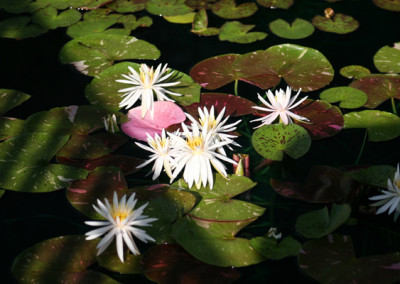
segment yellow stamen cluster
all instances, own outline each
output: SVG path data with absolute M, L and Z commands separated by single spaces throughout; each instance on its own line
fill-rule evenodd
M 203 147 L 203 139 L 200 137 L 194 137 L 192 138 L 188 138 L 187 141 L 188 146 L 194 151 L 202 151 Z
M 214 129 L 216 127 L 217 123 L 217 122 L 214 117 L 209 116 L 207 121 L 206 119 L 205 121 L 200 118 L 199 120 L 202 127 L 204 127 L 205 124 L 207 124 L 208 129 L 206 130 L 210 131 Z
M 126 210 L 121 210 L 123 209 L 119 207 L 117 208 L 113 208 L 113 210 L 111 214 L 115 221 L 116 220 L 119 218 L 120 223 L 121 222 L 126 219 L 131 212 L 129 212 Z

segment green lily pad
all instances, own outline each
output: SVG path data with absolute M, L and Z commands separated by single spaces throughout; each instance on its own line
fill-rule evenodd
M 300 215 L 297 219 L 295 227 L 298 232 L 307 238 L 315 238 L 317 239 L 329 234 L 335 230 L 341 225 L 349 218 L 351 211 L 350 205 L 346 204 L 336 205 L 338 204 L 333 204 L 329 215 L 327 207 Z
M 366 128 L 368 132 L 368 137 L 370 141 L 376 142 L 383 141 L 387 141 L 395 138 L 400 136 L 400 119 L 397 115 L 387 112 L 375 110 L 365 110 L 358 112 L 352 112 L 344 115 L 344 128 Z
M 370 70 L 362 66 L 358 65 L 348 65 L 350 66 L 346 66 L 340 69 L 340 74 L 345 77 L 350 79 L 354 78 L 355 79 L 359 79 L 363 77 L 371 74 Z
M 14 1 L 6 0 L 0 0 L 0 8 L 4 8 L 7 12 L 12 13 L 18 14 L 23 13 L 31 13 L 46 6 L 48 5 L 45 3 L 41 3 L 37 1 L 36 2 L 32 0 L 12 0 Z
M 182 24 L 186 24 L 193 23 L 194 19 L 194 18 L 197 13 L 193 12 L 191 12 L 186 14 L 173 16 L 164 16 L 164 19 L 168 21 L 168 22 Z
M 374 64 L 375 66 L 380 72 L 385 73 L 400 73 L 400 41 L 399 43 L 395 43 L 393 47 L 387 46 L 385 46 L 378 50 L 378 51 L 374 56 Z
M 359 169 L 346 173 L 354 179 L 366 184 L 382 188 L 387 188 L 388 184 L 388 179 L 392 180 L 395 175 L 396 169 L 395 167 L 384 165 L 377 165 L 375 166 L 371 166 L 367 168 Z
M 145 41 L 136 39 L 135 37 L 98 33 L 100 34 L 92 34 L 76 38 L 64 45 L 60 52 L 60 59 L 63 64 L 72 64 L 80 73 L 90 76 L 96 76 L 109 67 L 113 65 L 115 61 L 127 59 L 157 59 L 160 55 L 160 51 L 153 45 Z
M 257 0 L 257 3 L 262 6 L 273 9 L 275 8 L 286 9 L 290 8 L 293 5 L 294 1 L 295 0 Z
M 216 3 L 214 2 L 217 2 L 217 0 L 186 0 L 184 4 L 193 9 L 201 10 L 199 9 L 211 9 L 212 5 Z
M 244 3 L 237 6 L 235 0 L 219 0 L 218 2 L 212 5 L 212 12 L 218 16 L 223 18 L 226 19 L 238 19 L 247 17 L 251 16 L 257 12 L 258 8 L 256 4 L 252 2 Z
M 277 124 L 273 125 L 265 125 L 255 131 L 252 137 L 252 143 L 256 151 L 262 156 L 269 159 L 279 161 L 283 160 L 283 152 L 295 159 L 300 157 L 307 153 L 311 145 L 311 139 L 307 131 L 301 126 L 294 124 L 285 125 L 283 124 Z
M 102 157 L 112 152 L 112 150 L 101 142 L 101 141 L 92 136 L 84 135 L 72 135 L 69 141 L 61 148 L 57 154 L 59 156 L 78 159 L 94 159 Z
M 10 110 L 21 104 L 30 98 L 30 95 L 26 94 L 26 93 L 14 90 L 6 89 L 0 89 L 0 99 L 1 97 L 0 104 L 0 115 L 4 114 Z
M 296 18 L 291 25 L 283 19 L 278 19 L 270 23 L 269 22 L 269 27 L 272 32 L 276 35 L 283 38 L 292 39 L 300 39 L 305 38 L 313 34 L 314 30 L 314 26 L 308 21 L 300 18 Z
M 166 16 L 172 16 L 183 15 L 192 12 L 194 10 L 185 4 L 185 0 L 149 0 L 146 4 L 146 10 L 150 13 L 159 16 L 159 15 Z
M 18 17 L 14 17 L 4 20 L 0 22 L 0 37 L 4 38 L 21 39 L 36 37 L 48 31 L 49 30 L 41 26 L 35 24 L 31 24 L 31 17 L 25 16 L 20 16 Z
M 358 80 L 353 82 L 349 86 L 360 90 L 367 94 L 368 98 L 367 102 L 364 106 L 371 109 L 375 108 L 385 101 L 392 98 L 400 99 L 400 75 L 383 75 L 371 74 L 373 75 L 363 77 Z
M 205 9 L 200 9 L 195 15 L 193 19 L 193 22 L 191 32 L 202 36 L 213 36 L 218 34 L 220 29 L 216 28 L 208 28 L 208 18 L 207 13 Z
M 126 74 L 129 73 L 128 65 L 138 71 L 139 71 L 140 65 L 136 63 L 122 62 L 108 69 L 95 78 L 93 80 L 87 87 L 85 92 L 88 99 L 92 104 L 101 106 L 111 112 L 116 112 L 120 109 L 119 104 L 122 99 L 118 90 L 125 88 L 127 85 L 114 81 L 118 79 L 123 79 L 122 74 Z M 174 81 L 180 81 L 178 85 L 168 88 L 170 91 L 182 94 L 182 96 L 171 96 L 172 99 L 183 105 L 187 105 L 199 101 L 201 87 L 192 80 L 190 76 L 176 70 L 175 73 L 169 80 Z
M 400 1 L 398 0 L 373 0 L 374 4 L 379 7 L 386 10 L 392 11 L 396 11 L 396 12 L 400 11 Z
M 48 7 L 38 10 L 32 15 L 32 22 L 41 26 L 48 29 L 55 29 L 59 27 L 67 27 L 77 22 L 81 19 L 81 13 L 73 9 L 69 9 L 62 12 L 58 14 L 57 9 L 49 5 Z
M 237 21 L 230 21 L 232 22 L 227 22 L 221 26 L 219 34 L 219 39 L 222 41 L 227 41 L 244 44 L 250 43 L 254 42 L 258 40 L 262 40 L 266 38 L 268 34 L 261 32 L 248 32 L 256 26 L 254 25 L 245 25 Z
M 145 9 L 147 0 L 115 0 L 108 4 L 107 3 L 107 8 L 114 10 L 115 12 L 122 13 L 132 13 L 140 11 Z
M 341 13 L 336 13 L 332 18 L 328 18 L 319 15 L 315 16 L 312 20 L 312 24 L 317 28 L 322 31 L 340 34 L 346 34 L 355 31 L 359 26 L 359 22 L 352 17 Z
M 50 5 L 59 10 L 61 10 L 69 8 L 78 8 L 82 10 L 88 10 L 91 8 L 98 8 L 103 5 L 107 2 L 109 2 L 109 0 L 67 0 L 69 1 L 63 0 L 36 0 L 36 2 L 46 6 Z
M 67 282 L 72 284 L 85 283 L 118 284 L 119 283 L 106 275 L 96 271 L 86 269 L 96 262 L 96 250 L 97 240 L 90 241 L 86 241 L 84 236 L 74 236 L 72 235 L 53 238 L 36 244 L 22 252 L 15 260 L 12 266 L 12 272 L 20 284 L 37 283 L 47 284 Z
M 153 23 L 151 18 L 147 16 L 142 17 L 137 19 L 134 15 L 123 15 L 125 16 L 121 16 L 118 20 L 118 23 L 122 24 L 125 28 L 131 31 L 134 30 L 139 27 L 148 27 L 152 25 L 152 23 Z
M 362 91 L 351 87 L 333 87 L 335 88 L 330 88 L 324 91 L 320 95 L 320 99 L 326 101 L 330 103 L 340 102 L 338 107 L 352 109 L 361 107 L 367 102 L 368 98 L 366 94 Z
M 278 243 L 276 239 L 272 238 L 262 237 L 255 237 L 250 240 L 250 245 L 260 254 L 268 259 L 274 259 L 278 260 L 290 256 L 295 256 L 299 255 L 302 247 L 300 243 L 291 237 L 288 237 L 282 240 Z
M 189 254 L 177 244 L 164 244 L 162 245 L 153 247 L 143 255 L 142 262 L 146 277 L 160 284 L 177 283 L 187 283 L 188 279 L 190 279 L 190 283 L 230 283 L 239 278 L 240 274 L 236 269 L 232 267 L 222 268 L 203 263 L 198 260 Z
M 23 130 L 24 120 L 16 119 L 17 118 L 0 117 L 0 141 L 10 138 L 19 134 L 23 132 Z
M 309 276 L 321 283 L 380 283 L 389 284 L 394 283 L 400 280 L 399 268 L 400 257 L 400 253 L 395 253 L 356 258 L 352 240 L 349 236 L 337 235 L 330 235 L 326 238 L 322 238 L 317 240 L 310 240 L 304 244 L 302 253 L 298 259 L 300 268 Z
M 118 256 L 115 245 L 111 245 L 101 254 L 96 256 L 98 262 L 100 266 L 105 268 L 111 271 L 123 274 L 135 274 L 142 273 L 141 262 L 140 264 L 141 259 L 141 255 L 135 255 L 131 253 L 127 253 L 124 257 L 124 262 L 121 262 Z
M 5 191 L 6 190 L 0 190 L 0 198 L 4 195 Z

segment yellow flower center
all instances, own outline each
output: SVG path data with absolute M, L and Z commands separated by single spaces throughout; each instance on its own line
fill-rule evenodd
M 209 131 L 213 130 L 216 127 L 217 123 L 217 122 L 214 117 L 209 116 L 208 118 L 208 122 L 207 129 Z M 206 120 L 199 119 L 200 122 L 202 127 L 204 127 L 204 125 L 206 121 Z
M 202 152 L 203 148 L 203 139 L 200 137 L 196 137 L 192 138 L 188 138 L 187 141 L 188 146 L 192 149 L 195 153 Z
M 147 70 L 142 67 L 140 69 L 140 78 L 145 88 L 151 88 L 153 83 L 154 76 L 154 72 L 152 68 L 148 70 Z M 146 78 L 149 78 L 147 82 Z
M 123 209 L 119 207 L 117 208 L 113 208 L 112 212 L 111 214 L 115 221 L 116 219 L 116 222 L 118 217 L 119 219 L 119 223 L 122 223 L 130 214 L 131 213 L 125 210 L 121 210 Z

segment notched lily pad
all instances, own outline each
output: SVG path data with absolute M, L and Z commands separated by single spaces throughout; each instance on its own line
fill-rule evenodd
M 320 95 L 320 99 L 326 101 L 330 103 L 334 103 L 339 102 L 339 107 L 352 109 L 361 107 L 367 102 L 368 98 L 366 94 L 362 91 L 351 87 L 333 87 L 335 88 L 330 88 L 324 91 Z
M 69 9 L 62 12 L 58 14 L 57 9 L 51 6 L 46 7 L 35 12 L 32 16 L 32 22 L 41 26 L 45 28 L 51 29 L 55 29 L 59 27 L 67 27 L 77 22 L 81 19 L 81 13 L 73 9 Z
M 292 158 L 296 159 L 307 153 L 311 145 L 311 139 L 307 131 L 301 126 L 294 124 L 285 125 L 283 124 L 277 124 L 273 125 L 265 125 L 255 131 L 252 137 L 252 144 L 257 152 L 264 157 L 272 160 L 281 161 L 283 158 L 283 153 L 285 153 Z
M 287 9 L 291 7 L 293 5 L 294 1 L 295 0 L 257 0 L 257 3 L 262 6 L 273 9 L 278 8 L 283 9 Z
M 340 34 L 346 34 L 355 31 L 359 26 L 359 22 L 352 17 L 341 13 L 336 13 L 332 18 L 328 18 L 319 15 L 315 16 L 312 20 L 312 24 L 317 28 L 322 31 L 335 33 Z
M 373 0 L 374 4 L 383 9 L 391 11 L 399 12 L 400 10 L 400 0 Z
M 378 52 L 374 55 L 374 59 L 373 57 L 375 67 L 381 72 L 384 73 L 400 73 L 400 42 L 394 44 L 394 46 L 385 46 L 378 50 Z
M 232 22 L 227 22 L 221 26 L 219 34 L 219 39 L 222 41 L 227 41 L 244 44 L 250 43 L 254 42 L 258 40 L 262 40 L 266 38 L 268 34 L 261 32 L 248 32 L 256 26 L 254 25 L 245 25 L 237 21 L 230 21 Z
M 26 94 L 26 93 L 15 90 L 7 89 L 0 89 L 0 115 L 4 114 L 10 110 L 21 104 L 30 98 L 30 95 Z
M 31 24 L 31 17 L 25 16 L 20 16 L 18 17 L 14 17 L 4 20 L 0 22 L 0 37 L 4 38 L 19 39 L 23 39 L 27 38 L 36 37 L 47 32 L 49 30 L 46 28 L 35 24 Z
M 355 78 L 353 79 L 359 79 L 363 77 L 371 74 L 370 70 L 362 66 L 358 65 L 350 65 L 348 66 L 342 67 L 339 72 L 340 72 L 341 75 L 349 79 Z
M 393 180 L 394 176 L 395 176 L 396 168 L 386 165 L 377 165 L 375 166 L 371 166 L 366 168 L 358 169 L 348 172 L 347 174 L 354 179 L 366 184 L 382 188 L 387 188 L 388 184 L 388 179 Z
M 300 39 L 305 38 L 313 34 L 314 30 L 314 26 L 308 21 L 300 18 L 296 18 L 291 24 L 282 19 L 278 19 L 270 23 L 269 22 L 269 27 L 272 32 L 276 35 L 283 38 L 292 39 Z
M 258 8 L 256 4 L 251 2 L 245 3 L 238 5 L 236 4 L 235 0 L 221 0 L 216 3 L 212 5 L 212 12 L 220 17 L 227 19 L 238 19 L 247 17 L 251 16 L 255 13 L 257 12 Z
M 101 33 L 97 34 L 92 34 L 76 38 L 64 45 L 60 52 L 60 59 L 63 64 L 72 64 L 80 73 L 90 76 L 96 76 L 109 67 L 113 65 L 115 61 L 127 59 L 157 59 L 160 55 L 160 51 L 153 45 L 143 40 L 139 40 L 134 37 Z
M 276 260 L 291 256 L 295 256 L 299 255 L 302 247 L 300 243 L 291 237 L 287 237 L 279 242 L 274 238 L 262 237 L 255 237 L 250 240 L 250 245 L 260 254 L 268 259 L 272 259 Z
M 208 25 L 208 18 L 207 13 L 205 9 L 200 9 L 195 15 L 193 19 L 192 27 L 191 32 L 199 35 L 206 36 L 213 36 L 218 34 L 220 29 L 216 28 L 209 28 Z

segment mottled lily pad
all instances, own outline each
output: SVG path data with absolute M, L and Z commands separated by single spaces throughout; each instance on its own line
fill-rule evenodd
M 150 13 L 158 16 L 162 15 L 163 16 L 174 16 L 186 14 L 194 11 L 193 10 L 193 9 L 185 4 L 185 0 L 149 0 L 146 4 L 146 10 Z
M 375 110 L 366 110 L 358 112 L 352 112 L 344 115 L 344 129 L 355 128 L 366 128 L 368 132 L 368 137 L 370 141 L 376 142 L 383 141 L 387 141 L 395 138 L 400 136 L 400 119 L 397 115 L 387 112 Z
M 157 59 L 160 55 L 160 51 L 153 45 L 147 42 L 134 37 L 109 34 L 103 34 L 99 33 L 85 36 L 74 39 L 64 45 L 60 52 L 60 59 L 63 64 L 72 64 L 80 73 L 90 76 L 96 76 L 109 67 L 113 65 L 115 61 L 127 59 Z
M 153 247 L 143 255 L 142 261 L 145 274 L 150 280 L 155 281 L 160 284 L 177 283 L 187 283 L 188 280 L 191 283 L 230 283 L 237 279 L 240 275 L 235 268 L 231 267 L 224 268 L 218 267 L 203 263 L 189 254 L 177 244 L 165 244 Z
M 227 22 L 221 26 L 219 34 L 219 39 L 222 41 L 227 41 L 244 44 L 250 43 L 254 42 L 258 40 L 262 40 L 266 38 L 268 34 L 261 32 L 248 32 L 256 26 L 254 25 L 245 25 L 237 21 L 230 21 L 232 22 Z
M 103 157 L 113 151 L 99 140 L 92 136 L 84 135 L 72 135 L 70 139 L 59 151 L 57 155 L 64 157 L 72 158 L 77 159 L 94 159 L 98 158 Z
M 290 8 L 293 5 L 294 1 L 295 0 L 257 0 L 257 3 L 261 5 L 262 6 L 273 9 L 275 8 L 286 9 Z
M 348 65 L 350 66 L 346 66 L 340 69 L 340 74 L 345 77 L 350 79 L 354 78 L 355 79 L 359 79 L 370 74 L 371 74 L 370 70 L 362 66 L 358 65 Z
M 329 235 L 328 237 L 309 241 L 304 244 L 302 253 L 298 259 L 300 268 L 308 275 L 321 283 L 380 283 L 389 284 L 394 283 L 400 280 L 400 253 L 395 253 L 380 255 L 375 255 L 366 257 L 356 258 L 352 240 L 349 236 L 337 235 Z
M 317 15 L 312 20 L 312 24 L 317 28 L 322 31 L 335 33 L 340 34 L 346 34 L 355 31 L 359 26 L 359 22 L 352 17 L 341 13 L 336 13 L 332 18 L 328 18 L 323 16 Z
M 256 4 L 252 2 L 245 3 L 238 5 L 236 4 L 235 0 L 219 0 L 217 3 L 213 4 L 211 10 L 212 8 L 213 13 L 219 16 L 220 17 L 227 19 L 238 19 L 247 17 L 251 16 L 255 13 L 257 12 L 258 8 Z
M 330 88 L 324 91 L 320 95 L 321 100 L 331 103 L 340 102 L 338 107 L 352 109 L 361 107 L 367 102 L 368 98 L 366 94 L 362 91 L 351 87 L 333 87 L 335 88 Z
M 395 43 L 393 47 L 387 46 L 385 46 L 378 50 L 378 51 L 374 56 L 374 64 L 375 66 L 380 72 L 385 73 L 400 73 L 400 41 L 399 43 Z
M 329 234 L 335 230 L 341 225 L 349 218 L 351 211 L 350 205 L 346 204 L 336 205 L 338 204 L 333 204 L 329 214 L 329 212 L 327 207 L 300 215 L 297 219 L 295 227 L 298 232 L 302 235 L 307 238 L 313 238 L 317 239 Z
M 31 24 L 31 17 L 25 16 L 21 16 L 19 17 L 14 17 L 4 20 L 0 22 L 0 37 L 4 38 L 21 39 L 36 37 L 48 31 L 48 29 L 44 27 L 35 24 Z
M 32 16 L 32 22 L 41 26 L 48 29 L 55 29 L 59 27 L 67 27 L 77 22 L 81 19 L 81 13 L 73 9 L 69 9 L 62 12 L 58 14 L 57 9 L 52 6 L 47 7 L 39 10 L 35 12 Z
M 0 117 L 0 141 L 4 140 L 17 135 L 23 132 L 23 130 L 24 120 L 21 120 L 16 118 Z
M 114 245 L 110 245 L 104 252 L 96 257 L 98 262 L 100 266 L 105 268 L 111 271 L 123 274 L 134 274 L 143 273 L 142 269 L 140 261 L 141 261 L 141 255 L 135 255 L 131 253 L 127 253 L 124 257 L 124 263 L 119 259 L 118 254 Z
M 37 283 L 47 284 L 67 282 L 72 284 L 85 283 L 116 284 L 119 283 L 106 275 L 96 271 L 86 269 L 96 262 L 96 246 L 99 240 L 86 241 L 84 236 L 72 236 L 66 236 L 58 237 L 38 243 L 22 252 L 15 260 L 12 266 L 12 272 L 20 284 Z
M 268 259 L 281 259 L 290 256 L 295 256 L 299 255 L 302 247 L 300 243 L 291 237 L 288 237 L 282 240 L 278 243 L 277 239 L 265 237 L 255 237 L 250 240 L 250 245 L 260 254 Z
M 269 27 L 272 32 L 276 35 L 283 38 L 292 39 L 300 39 L 305 38 L 313 34 L 314 30 L 314 26 L 308 21 L 300 18 L 296 18 L 291 24 L 282 19 L 278 19 L 270 23 L 269 22 Z
M 273 125 L 265 125 L 255 131 L 252 137 L 252 144 L 257 152 L 264 157 L 272 160 L 281 161 L 283 158 L 283 153 L 285 153 L 292 158 L 296 159 L 307 153 L 311 145 L 311 139 L 307 131 L 301 126 L 294 124 L 285 125 L 283 124 L 277 124 Z
M 129 72 L 128 66 L 130 66 L 139 72 L 140 65 L 136 63 L 123 62 L 113 66 L 102 73 L 91 82 L 87 87 L 85 92 L 87 97 L 92 104 L 100 106 L 112 112 L 116 112 L 120 109 L 119 104 L 122 99 L 121 97 L 122 93 L 118 93 L 118 90 L 128 87 L 129 86 L 115 81 L 118 79 L 123 79 L 122 74 L 128 74 Z M 175 74 L 168 80 L 175 81 L 180 81 L 178 85 L 168 88 L 170 91 L 182 94 L 182 96 L 171 96 L 172 99 L 183 105 L 187 105 L 199 101 L 201 87 L 197 84 L 187 75 L 181 72 L 175 71 Z
M 387 188 L 388 184 L 388 179 L 392 180 L 395 175 L 396 168 L 386 165 L 377 165 L 375 166 L 371 166 L 366 168 L 358 169 L 348 172 L 347 174 L 354 179 L 365 184 L 366 184 L 382 188 Z
M 14 90 L 6 89 L 0 89 L 0 115 L 4 114 L 10 110 L 21 104 L 30 98 L 30 95 L 26 94 L 26 93 Z
M 349 86 L 360 90 L 367 94 L 368 100 L 364 107 L 371 108 L 375 108 L 385 101 L 392 98 L 400 99 L 400 75 L 387 75 L 371 74 L 373 75 L 363 77 L 358 80 L 353 82 Z
M 107 8 L 111 9 L 119 13 L 132 13 L 140 11 L 145 9 L 147 0 L 115 0 L 108 4 L 107 3 Z
M 396 11 L 396 12 L 400 11 L 400 1 L 398 0 L 373 0 L 374 4 L 383 9 L 391 11 Z

